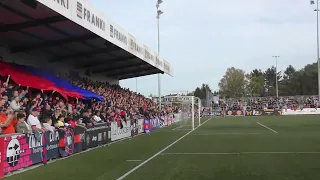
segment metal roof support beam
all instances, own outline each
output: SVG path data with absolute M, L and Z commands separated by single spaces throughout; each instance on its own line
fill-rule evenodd
M 60 46 L 68 43 L 84 41 L 92 39 L 99 37 L 98 36 L 92 33 L 91 34 L 79 37 L 74 37 L 60 40 L 56 41 L 42 42 L 44 43 L 34 44 L 24 45 L 22 46 L 18 46 L 11 48 L 11 53 L 24 52 L 31 51 L 35 49 L 47 48 L 49 47 Z
M 116 71 L 120 69 L 125 69 L 136 66 L 141 66 L 146 64 L 145 62 L 141 62 L 139 63 L 131 64 L 123 66 L 119 65 L 121 66 L 112 67 L 99 70 L 94 71 L 91 73 L 96 74 L 102 73 L 106 71 L 107 71 L 111 72 Z M 131 59 L 126 59 L 129 60 Z
M 154 70 L 150 71 L 141 72 L 136 74 L 132 74 L 123 76 L 120 76 L 119 79 L 120 80 L 128 79 L 138 77 L 150 75 L 154 74 L 161 73 L 163 74 L 164 73 L 159 70 L 156 71 Z
M 76 65 L 76 69 L 82 69 L 89 68 L 93 69 L 101 67 L 100 68 L 100 70 L 103 65 L 107 65 L 114 61 L 115 62 L 125 62 L 125 61 L 137 59 L 136 57 L 132 56 L 128 57 L 123 57 L 106 60 L 107 59 L 100 59 L 101 64 L 100 62 L 99 64 L 99 61 L 92 61 L 88 63 L 84 64 L 79 64 L 77 67 Z
M 52 62 L 58 62 L 62 61 L 66 59 L 77 58 L 90 57 L 94 55 L 105 53 L 108 53 L 113 51 L 117 49 L 108 48 L 110 49 L 96 49 L 92 51 L 88 52 L 77 53 L 63 56 L 58 56 L 48 62 L 54 63 Z
M 55 23 L 68 20 L 63 16 L 55 16 L 46 18 L 43 19 L 33 20 L 21 23 L 14 24 L 10 24 L 2 26 L 1 25 L 0 32 L 2 32 L 15 31 L 28 28 L 33 27 L 44 25 L 49 25 L 47 24 Z

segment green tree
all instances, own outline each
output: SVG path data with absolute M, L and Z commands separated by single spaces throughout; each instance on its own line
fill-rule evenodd
M 313 95 L 318 94 L 318 72 L 317 63 L 312 63 L 314 64 L 309 64 L 304 67 L 304 68 L 300 70 L 300 76 L 301 88 L 301 92 L 305 95 Z
M 199 99 L 204 99 L 205 97 L 205 95 L 202 90 L 198 87 L 197 87 L 194 92 L 194 96 L 201 98 Z
M 281 82 L 281 85 L 279 91 L 279 95 L 288 96 L 288 95 L 291 96 L 299 95 L 301 92 L 300 75 L 300 73 L 296 71 L 296 69 L 291 65 L 289 65 L 286 69 L 283 74 L 283 78 Z
M 228 97 L 241 97 L 245 95 L 245 89 L 247 85 L 247 81 L 245 77 L 245 73 L 243 70 L 234 68 L 235 67 L 230 67 L 232 68 L 228 68 L 225 74 L 219 83 L 220 92 L 221 92 L 223 96 Z
M 278 83 L 278 89 L 282 88 L 279 85 L 281 85 L 282 76 L 281 75 L 281 71 L 277 72 L 276 73 L 276 69 L 273 65 L 272 67 L 267 69 L 264 74 L 265 74 L 265 83 L 266 95 L 269 96 L 275 96 L 276 94 L 276 76 L 277 74 Z
M 265 78 L 264 73 L 260 70 L 262 69 L 254 69 L 250 74 L 246 74 L 246 78 L 248 82 L 246 90 L 247 90 L 247 94 L 250 96 L 255 97 L 263 96 L 265 91 L 264 84 L 265 86 Z
M 214 95 L 219 94 L 226 97 L 230 97 L 253 96 L 276 96 L 276 75 L 278 80 L 278 88 L 280 97 L 281 96 L 312 95 L 318 95 L 318 63 L 306 64 L 303 69 L 296 69 L 294 66 L 290 65 L 282 72 L 280 71 L 276 72 L 276 68 L 273 66 L 263 71 L 260 69 L 254 69 L 249 73 L 245 74 L 241 69 L 237 69 L 233 67 L 227 69 L 225 74 L 219 83 L 219 92 L 214 92 Z M 202 86 L 197 92 L 203 96 L 203 93 L 200 93 Z
M 187 94 L 192 95 L 193 95 L 200 98 L 201 99 L 205 99 L 207 94 L 207 91 L 212 93 L 212 91 L 209 85 L 207 84 L 202 84 L 201 86 L 196 88 L 194 92 L 193 90 L 192 94 L 190 93 Z

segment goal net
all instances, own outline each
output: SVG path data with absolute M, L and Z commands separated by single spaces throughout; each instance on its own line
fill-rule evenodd
M 177 128 L 174 130 L 192 130 L 198 126 L 200 125 L 200 115 L 201 105 L 201 101 L 199 98 L 192 96 L 182 96 L 174 103 L 179 107 L 180 111 L 180 116 L 178 121 L 177 122 Z

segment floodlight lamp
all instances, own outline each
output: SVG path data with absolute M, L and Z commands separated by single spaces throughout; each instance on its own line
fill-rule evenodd
M 157 12 L 158 16 L 159 15 L 163 14 L 163 11 L 159 10 Z
M 157 4 L 159 5 L 164 1 L 161 0 L 157 0 Z

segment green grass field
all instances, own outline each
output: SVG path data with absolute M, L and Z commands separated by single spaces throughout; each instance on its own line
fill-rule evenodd
M 203 124 L 194 131 L 186 135 L 190 131 L 176 129 L 177 125 L 158 130 L 150 135 L 143 135 L 119 142 L 106 147 L 97 149 L 62 160 L 6 178 L 8 180 L 34 180 L 44 178 L 48 180 L 115 180 L 124 175 L 124 179 L 133 180 L 240 180 L 320 180 L 320 116 L 275 116 L 273 117 L 239 117 L 217 118 L 208 120 L 204 117 L 202 120 Z

